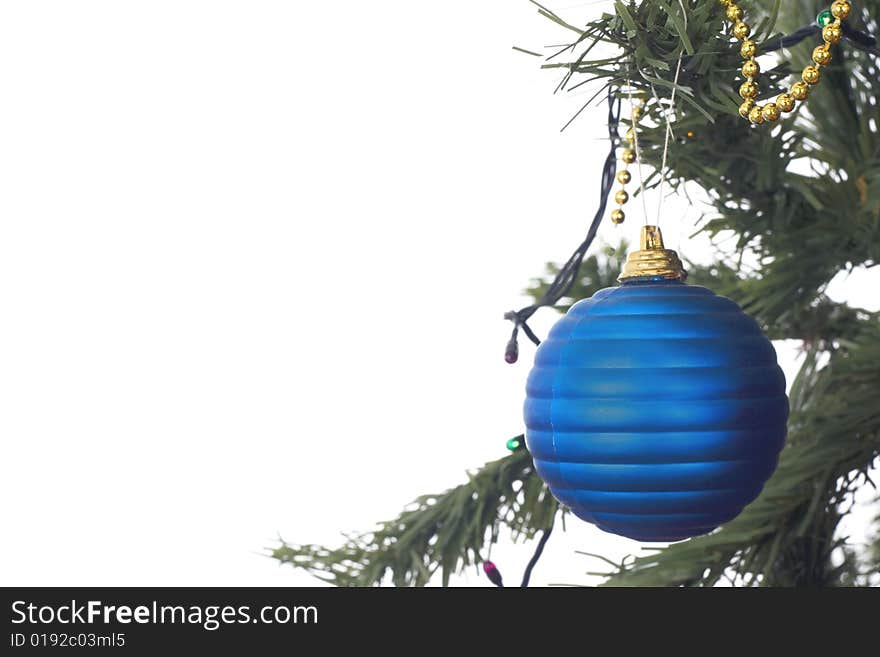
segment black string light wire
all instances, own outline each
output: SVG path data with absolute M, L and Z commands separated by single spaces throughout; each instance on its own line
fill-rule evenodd
M 855 30 L 845 21 L 841 23 L 843 37 L 846 39 L 857 49 L 872 55 L 876 57 L 880 57 L 880 49 L 877 48 L 877 41 L 875 37 L 867 33 Z
M 522 589 L 528 587 L 533 569 L 542 555 L 545 546 L 550 537 L 553 529 L 552 523 L 548 528 L 544 530 L 542 536 L 539 540 L 534 553 L 525 570 L 521 585 Z
M 575 282 L 582 263 L 590 246 L 594 239 L 605 213 L 607 203 L 615 178 L 617 163 L 616 158 L 621 102 L 612 92 L 608 94 L 608 131 L 611 144 L 603 168 L 600 187 L 600 200 L 598 208 L 584 240 L 577 248 L 560 270 L 549 287 L 538 301 L 517 311 L 506 312 L 504 318 L 514 323 L 512 334 L 505 351 L 505 359 L 509 364 L 518 360 L 518 333 L 521 328 L 528 338 L 537 346 L 541 341 L 526 323 L 539 308 L 554 305 L 569 292 Z
M 509 363 L 515 363 L 518 357 L 518 333 L 520 328 L 535 345 L 539 345 L 541 341 L 526 323 L 539 308 L 554 305 L 568 293 L 576 280 L 582 263 L 603 219 L 611 191 L 614 184 L 617 166 L 616 151 L 618 144 L 618 129 L 622 101 L 612 93 L 608 94 L 608 130 L 610 145 L 603 167 L 600 189 L 599 205 L 584 239 L 561 269 L 548 289 L 537 302 L 519 310 L 506 312 L 504 317 L 514 323 L 512 334 L 505 351 L 505 360 Z M 528 587 L 532 572 L 543 552 L 553 530 L 553 524 L 542 532 L 531 560 L 527 564 L 520 587 Z M 495 563 L 487 559 L 483 564 L 484 573 L 494 585 L 500 588 L 504 587 L 502 576 Z M 507 441 L 507 448 L 511 451 L 525 449 L 524 435 L 519 435 Z
M 808 37 L 821 34 L 822 28 L 815 24 L 811 24 L 798 29 L 794 32 L 777 40 L 765 42 L 760 49 L 759 54 L 770 52 L 796 45 Z M 867 33 L 856 30 L 844 21 L 841 25 L 843 37 L 855 48 L 876 56 L 880 56 L 880 50 L 878 50 L 876 38 Z

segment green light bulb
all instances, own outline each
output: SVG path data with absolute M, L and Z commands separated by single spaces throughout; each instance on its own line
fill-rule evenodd
M 826 9 L 817 15 L 817 23 L 820 27 L 824 27 L 834 22 L 834 18 L 830 10 Z

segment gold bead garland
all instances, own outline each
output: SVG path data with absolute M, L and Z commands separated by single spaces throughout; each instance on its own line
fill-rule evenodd
M 795 101 L 803 101 L 807 99 L 811 86 L 818 84 L 821 78 L 820 68 L 829 64 L 831 60 L 830 46 L 838 42 L 842 35 L 841 21 L 848 17 L 852 8 L 848 0 L 834 0 L 829 10 L 835 22 L 829 23 L 822 28 L 823 45 L 817 46 L 812 53 L 812 64 L 803 69 L 800 81 L 793 84 L 789 92 L 780 94 L 772 101 L 760 106 L 756 100 L 759 90 L 756 79 L 760 73 L 760 68 L 755 58 L 757 48 L 756 43 L 748 38 L 751 32 L 751 27 L 743 21 L 743 10 L 735 4 L 735 0 L 719 0 L 722 5 L 726 7 L 726 16 L 733 24 L 733 35 L 741 41 L 740 53 L 744 61 L 741 71 L 745 81 L 739 86 L 739 95 L 744 99 L 739 108 L 739 115 L 754 124 L 777 121 L 783 112 L 791 112 L 795 107 Z
M 627 129 L 624 139 L 625 146 L 620 157 L 624 165 L 616 175 L 617 181 L 621 184 L 621 188 L 615 193 L 614 199 L 618 206 L 611 213 L 612 222 L 619 225 L 625 221 L 625 214 L 622 207 L 629 199 L 629 195 L 625 188 L 632 178 L 627 166 L 636 161 L 635 142 L 636 144 L 635 126 L 642 113 L 644 101 L 640 99 L 632 106 L 631 121 L 631 127 Z

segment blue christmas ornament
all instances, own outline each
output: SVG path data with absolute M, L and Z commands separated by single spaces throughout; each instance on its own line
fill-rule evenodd
M 648 225 L 642 229 L 641 250 L 630 255 L 619 287 L 607 288 L 573 305 L 538 348 L 528 382 L 525 406 L 526 442 L 537 470 L 556 498 L 582 519 L 606 531 L 642 541 L 675 541 L 703 534 L 733 519 L 756 497 L 776 467 L 779 452 L 785 441 L 788 410 L 784 376 L 777 364 L 775 350 L 758 325 L 733 302 L 703 287 L 688 285 L 676 252 L 664 249 L 659 229 Z

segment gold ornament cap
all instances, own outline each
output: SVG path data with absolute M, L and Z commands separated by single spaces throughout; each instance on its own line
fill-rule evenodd
M 676 280 L 685 281 L 687 274 L 677 253 L 673 250 L 665 249 L 661 232 L 658 226 L 647 225 L 642 227 L 640 238 L 640 249 L 629 254 L 623 270 L 618 279 L 620 283 L 659 280 Z

